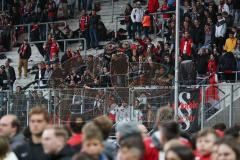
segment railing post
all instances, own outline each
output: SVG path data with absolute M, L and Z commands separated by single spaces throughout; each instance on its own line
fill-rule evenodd
M 114 0 L 112 0 L 112 23 L 114 19 Z
M 87 57 L 87 42 L 85 38 L 83 39 L 84 43 L 84 48 L 85 60 Z
M 229 110 L 230 108 L 229 113 L 229 127 L 232 127 L 233 125 L 233 84 L 231 84 L 230 97 L 230 106 Z
M 201 95 L 202 93 L 201 100 L 201 129 L 203 129 L 204 125 L 204 113 L 205 99 L 205 88 L 203 85 L 201 88 Z
M 64 50 L 63 52 L 64 54 L 67 48 L 67 42 L 68 41 L 64 40 Z
M 28 31 L 28 42 L 31 42 L 31 34 L 30 36 L 31 30 L 31 24 L 29 24 L 27 25 Z
M 49 28 L 48 24 L 46 24 L 46 41 L 48 41 L 48 32 Z
M 238 72 L 237 70 L 235 73 L 235 80 L 236 84 L 238 80 L 238 74 L 237 76 Z
M 155 19 L 153 25 L 154 23 L 154 37 L 157 38 L 157 34 L 156 36 L 157 32 L 157 26 L 156 22 L 157 18 L 157 13 L 155 13 L 155 18 L 154 16 Z

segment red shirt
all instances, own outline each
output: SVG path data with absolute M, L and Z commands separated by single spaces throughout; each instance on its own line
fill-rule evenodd
M 168 11 L 169 10 L 169 6 L 167 4 L 163 4 L 161 7 L 161 11 Z M 163 14 L 163 18 L 164 20 L 168 20 L 170 17 L 170 15 L 168 14 Z
M 148 5 L 148 9 L 149 13 L 153 13 L 158 11 L 156 10 L 160 7 L 159 6 L 158 0 L 149 0 Z
M 191 38 L 186 39 L 186 38 L 183 37 L 181 40 L 180 45 L 180 50 L 181 56 L 184 54 L 189 55 L 187 56 L 191 56 L 191 51 L 193 42 Z M 185 53 L 186 52 L 185 54 L 184 51 L 185 43 L 186 43 Z
M 82 134 L 73 134 L 71 138 L 67 141 L 67 144 L 73 147 L 73 146 L 80 145 L 82 142 Z
M 55 55 L 57 55 L 59 51 L 59 47 L 57 43 L 56 42 L 52 42 L 50 52 L 50 57 L 51 59 L 54 58 Z
M 159 151 L 154 145 L 152 141 L 151 137 L 149 137 L 145 139 L 144 142 L 145 148 L 145 152 L 142 160 L 158 160 L 159 158 Z
M 87 16 L 81 16 L 79 23 L 79 28 L 82 30 L 80 31 L 85 31 L 88 27 L 89 20 L 89 16 L 85 15 Z

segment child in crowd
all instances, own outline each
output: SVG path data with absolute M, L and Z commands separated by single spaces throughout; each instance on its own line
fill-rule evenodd
M 197 160 L 209 160 L 211 159 L 211 155 L 214 144 L 217 140 L 218 138 L 217 134 L 215 130 L 209 128 L 199 132 L 197 135 L 196 140 L 196 151 L 194 152 L 196 159 Z
M 83 132 L 82 130 L 83 135 L 82 152 L 84 152 L 88 154 L 90 156 L 95 160 L 107 160 L 107 158 L 103 153 L 104 149 L 103 140 L 103 136 L 100 130 L 93 122 L 88 122 L 83 128 Z

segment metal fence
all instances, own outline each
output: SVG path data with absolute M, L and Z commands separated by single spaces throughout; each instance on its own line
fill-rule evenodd
M 21 122 L 22 126 L 26 126 L 28 123 L 28 113 L 33 107 L 37 106 L 46 107 L 51 118 L 51 122 L 55 124 L 66 124 L 69 122 L 71 115 L 82 115 L 86 120 L 90 120 L 100 115 L 108 115 L 116 123 L 123 121 L 135 121 L 145 124 L 148 128 L 152 129 L 155 123 L 157 110 L 164 106 L 173 106 L 174 94 L 174 88 L 165 86 L 166 87 L 146 87 L 118 88 L 114 87 L 110 88 L 95 88 L 65 89 L 53 89 L 29 90 L 20 92 L 0 91 L 1 116 L 11 113 L 17 115 Z M 199 129 L 205 127 L 212 126 L 220 122 L 225 123 L 228 127 L 240 122 L 240 118 L 239 114 L 240 108 L 240 84 L 221 84 L 217 85 L 189 86 L 180 86 L 179 98 L 178 117 L 183 130 L 189 130 L 189 128 Z

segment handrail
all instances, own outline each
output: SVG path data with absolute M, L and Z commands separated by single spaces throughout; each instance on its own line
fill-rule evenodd
M 218 105 L 227 98 L 231 95 L 230 93 L 226 95 L 222 98 L 222 99 L 218 101 L 219 102 L 215 104 L 209 108 L 207 108 L 209 109 L 204 112 L 206 113 L 210 110 Z M 236 88 L 232 91 L 234 92 L 237 91 L 240 87 L 240 86 Z M 214 113 L 212 116 L 207 119 L 207 120 L 211 118 L 211 117 L 215 115 Z M 224 106 L 224 108 L 225 108 L 225 107 Z
M 37 23 L 37 25 L 45 25 L 46 27 L 46 39 L 47 41 L 48 34 L 48 30 L 49 26 L 47 25 L 51 24 L 64 23 L 64 27 L 65 25 L 66 27 L 67 23 L 66 21 L 57 21 L 53 22 L 49 22 L 41 23 Z M 28 41 L 31 42 L 30 40 L 31 40 L 30 34 L 31 36 L 30 32 L 31 34 L 31 26 L 35 23 L 31 23 L 27 24 L 16 25 L 13 27 L 22 27 L 26 26 L 28 30 Z
M 66 51 L 67 47 L 67 42 L 72 41 L 82 41 L 80 40 L 84 41 L 84 47 L 83 45 L 84 50 L 83 48 L 84 52 L 84 58 L 88 57 L 87 56 L 87 48 L 86 39 L 84 38 L 76 38 L 72 39 L 60 39 L 55 41 L 60 42 L 64 42 L 64 53 Z M 29 42 L 29 44 L 46 43 L 45 42 L 47 41 L 36 41 L 32 42 Z

